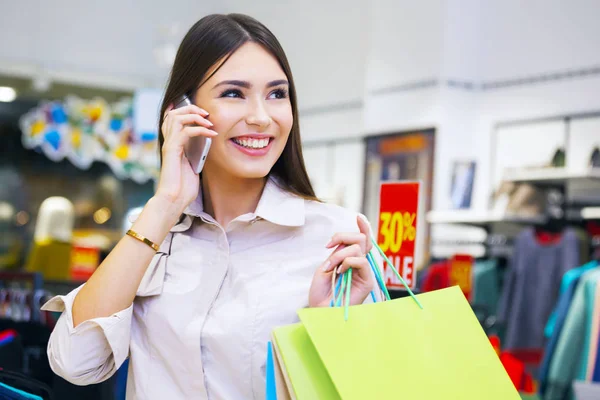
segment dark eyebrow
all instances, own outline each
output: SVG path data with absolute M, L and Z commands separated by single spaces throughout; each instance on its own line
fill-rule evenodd
M 227 80 L 219 83 L 214 86 L 213 89 L 224 85 L 230 85 L 242 87 L 248 89 L 252 86 L 249 82 L 245 81 L 237 80 Z
M 250 82 L 239 80 L 227 80 L 219 83 L 214 86 L 213 89 L 224 85 L 230 85 L 237 86 L 248 89 L 252 87 L 252 85 Z M 281 85 L 289 85 L 288 81 L 284 79 L 280 79 L 282 80 L 277 80 L 269 82 L 267 85 L 268 89 L 269 88 Z
M 287 80 L 283 79 L 282 80 L 278 80 L 272 81 L 267 84 L 268 89 L 269 88 L 281 85 L 288 85 L 289 87 L 289 83 Z

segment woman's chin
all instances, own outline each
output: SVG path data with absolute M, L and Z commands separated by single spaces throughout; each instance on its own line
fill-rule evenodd
M 247 179 L 262 179 L 266 177 L 269 173 L 271 168 L 261 168 L 251 169 L 247 168 L 243 171 L 239 171 L 238 175 L 240 178 Z
M 246 164 L 241 166 L 230 165 L 227 169 L 230 175 L 240 179 L 261 179 L 266 177 L 269 173 L 272 168 L 272 164 L 269 164 L 263 165 L 250 165 Z
M 266 158 L 250 160 L 246 159 L 239 160 L 233 157 L 229 158 L 230 162 L 227 166 L 227 170 L 233 175 L 240 178 L 251 179 L 263 178 L 267 176 L 276 162 Z

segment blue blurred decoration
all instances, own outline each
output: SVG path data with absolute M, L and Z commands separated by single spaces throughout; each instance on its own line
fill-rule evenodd
M 124 122 L 120 119 L 112 119 L 110 123 L 110 129 L 115 132 L 119 132 L 121 130 L 123 123 Z
M 58 150 L 60 146 L 60 134 L 55 130 L 51 130 L 53 131 L 48 131 L 45 135 L 45 140 L 55 149 L 53 150 Z
M 157 139 L 157 137 L 156 133 L 152 132 L 145 132 L 141 134 L 141 141 L 144 142 L 148 142 L 153 141 Z
M 66 114 L 64 110 L 61 106 L 57 105 L 53 105 L 51 113 L 53 121 L 57 124 L 62 124 L 67 122 L 67 118 Z

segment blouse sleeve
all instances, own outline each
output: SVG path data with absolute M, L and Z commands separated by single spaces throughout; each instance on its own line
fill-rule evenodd
M 108 317 L 96 318 L 85 321 L 74 328 L 72 313 L 72 307 L 76 296 L 83 285 L 64 296 L 57 296 L 48 301 L 41 310 L 53 311 L 62 313 L 50 337 L 47 350 L 50 366 L 55 373 L 71 383 L 78 385 L 86 385 L 99 383 L 108 379 L 115 373 L 128 356 L 132 325 L 133 305 Z M 189 218 L 175 226 L 162 244 L 146 270 L 136 294 L 139 297 L 161 295 L 166 269 L 166 265 L 174 232 L 187 229 L 191 224 Z
M 55 373 L 70 382 L 77 385 L 87 385 L 101 382 L 111 377 L 124 361 L 128 354 L 133 305 L 108 317 L 90 319 L 80 324 L 76 327 L 73 326 L 72 307 L 75 297 L 83 285 L 64 296 L 55 296 L 43 306 L 42 310 L 53 311 L 62 313 L 50 337 L 47 350 L 50 366 Z
M 47 350 L 50 366 L 55 373 L 71 383 L 78 385 L 86 385 L 99 383 L 108 379 L 115 373 L 128 356 L 132 326 L 133 304 L 126 308 L 108 317 L 96 318 L 85 321 L 75 327 L 73 326 L 72 307 L 76 296 L 83 286 L 82 285 L 65 296 L 57 296 L 48 301 L 41 310 L 53 311 L 62 313 L 50 337 Z M 174 233 L 188 230 L 192 223 L 192 218 L 186 215 L 179 223 L 172 228 L 170 233 L 161 244 L 159 249 L 151 261 L 135 294 L 139 297 L 161 295 L 166 271 L 167 259 L 170 253 L 171 244 Z

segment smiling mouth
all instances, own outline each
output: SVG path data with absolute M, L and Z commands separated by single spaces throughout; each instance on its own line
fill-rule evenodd
M 237 138 L 233 138 L 232 141 L 236 144 L 242 147 L 250 149 L 262 149 L 267 147 L 272 139 L 272 138 L 253 139 Z

